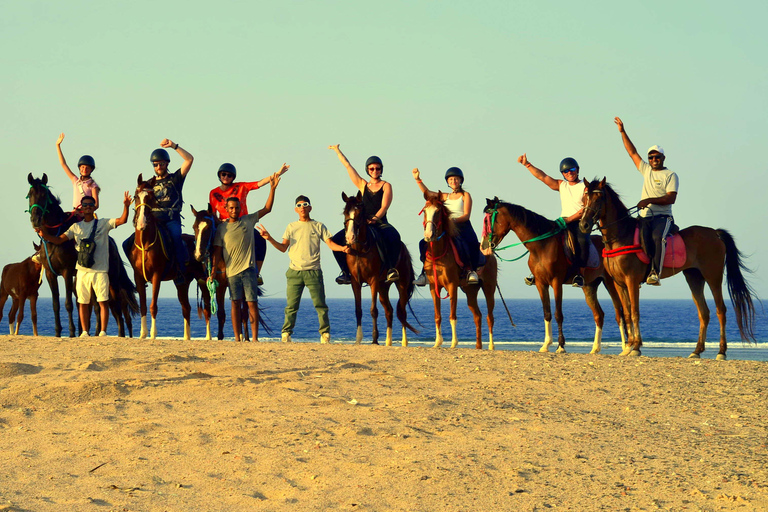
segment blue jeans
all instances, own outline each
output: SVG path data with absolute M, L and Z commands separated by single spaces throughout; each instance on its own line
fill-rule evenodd
M 230 299 L 233 301 L 241 301 L 244 297 L 246 302 L 258 302 L 258 289 L 257 278 L 258 274 L 255 268 L 249 268 L 233 276 L 227 276 L 230 293 Z
M 182 241 L 182 232 L 181 219 L 167 221 L 164 225 L 173 240 L 176 262 L 182 270 L 186 264 L 189 257 L 189 253 L 185 243 Z

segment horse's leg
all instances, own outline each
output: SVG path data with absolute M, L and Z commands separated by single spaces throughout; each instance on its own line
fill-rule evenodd
M 190 325 L 191 307 L 188 296 L 189 292 L 189 281 L 184 281 L 186 282 L 176 285 L 177 291 L 177 296 L 182 309 L 183 319 L 184 317 L 184 340 L 191 340 L 190 331 Z
M 489 337 L 488 350 L 494 350 L 495 348 L 493 338 L 494 319 L 495 295 L 496 281 L 494 276 L 493 282 L 483 283 L 483 290 L 485 297 L 487 308 L 487 320 Z
M 158 302 L 157 304 L 161 282 L 161 277 L 159 273 L 155 273 L 152 277 L 152 299 L 149 307 L 149 311 L 151 318 L 150 339 L 156 339 L 157 330 L 156 319 L 158 311 Z
M 472 313 L 476 329 L 476 349 L 482 349 L 482 318 L 477 298 L 480 287 L 476 285 L 472 286 L 467 286 L 464 290 L 467 297 L 467 303 L 468 307 Z
M 705 345 L 707 334 L 707 330 L 710 318 L 710 311 L 706 302 L 704 294 L 705 279 L 699 270 L 695 268 L 690 268 L 683 271 L 684 275 L 692 294 L 692 297 L 697 308 L 700 325 L 697 343 L 693 353 L 689 355 L 689 358 L 700 358 L 700 354 L 705 351 Z
M 21 319 L 23 318 L 23 304 L 20 297 L 12 299 L 11 307 L 9 313 L 9 329 L 11 335 L 19 335 L 19 327 L 21 323 Z
M 371 293 L 371 307 L 370 312 L 372 319 L 372 344 L 378 345 L 378 340 L 379 334 L 377 322 L 378 318 L 377 297 L 379 293 L 379 285 L 378 280 L 374 280 L 370 285 Z
M 136 287 L 139 298 L 140 317 L 141 317 L 139 338 L 144 339 L 148 337 L 147 322 L 147 285 L 140 273 L 135 273 L 134 278 L 135 276 Z
M 549 348 L 553 342 L 552 335 L 552 324 L 551 326 L 552 316 L 548 284 L 542 284 L 542 279 L 535 279 L 535 281 L 542 304 L 544 318 L 545 336 L 544 342 L 542 346 L 539 350 L 539 352 L 549 352 Z
M 622 305 L 622 300 L 618 289 L 614 281 L 610 277 L 604 276 L 604 286 L 610 295 L 614 309 L 616 322 L 620 333 L 622 351 L 626 347 L 627 341 L 627 324 L 624 317 L 624 308 Z
M 73 311 L 74 307 L 73 298 L 76 295 L 74 289 L 74 278 L 72 271 L 65 271 L 63 274 L 65 286 L 65 307 L 68 313 L 70 337 L 76 337 L 76 332 L 73 317 Z M 78 323 L 82 326 L 81 322 Z M 79 307 L 78 312 L 79 314 Z
M 352 284 L 351 283 L 355 304 L 355 314 L 357 327 L 356 328 L 356 335 L 355 344 L 360 344 L 363 339 L 363 332 L 361 322 L 362 322 L 361 289 L 361 284 L 357 280 L 353 279 Z
M 398 319 L 401 323 L 402 331 L 402 337 L 401 346 L 407 347 L 408 343 L 407 336 L 407 329 L 405 326 L 407 322 L 407 312 L 406 310 L 408 299 L 407 283 L 402 279 L 396 283 L 399 296 L 398 299 L 396 312 Z
M 57 277 L 51 270 L 46 270 L 46 280 L 48 281 L 52 297 L 52 306 L 54 315 L 55 327 L 55 337 L 61 337 L 62 328 L 60 318 L 60 313 L 59 290 Z
M 553 285 L 555 304 L 555 317 L 558 327 L 558 347 L 555 353 L 565 353 L 565 339 L 563 329 L 562 295 L 562 282 L 555 282 Z
M 37 322 L 37 313 L 36 304 L 38 299 L 37 294 L 29 297 L 31 319 L 33 330 L 33 335 L 38 337 Z
M 719 351 L 716 360 L 726 360 L 727 343 L 726 338 L 726 313 L 727 309 L 723 299 L 722 286 L 722 273 L 720 273 L 713 279 L 709 279 L 705 278 L 708 284 L 716 306 L 716 313 L 718 317 L 720 328 L 720 338 Z
M 217 313 L 218 327 L 217 340 L 224 340 L 224 327 L 226 322 L 225 301 L 225 294 L 227 286 L 226 282 L 224 280 L 220 280 L 216 292 Z
M 441 346 L 443 342 L 443 337 L 441 331 L 441 322 L 442 318 L 441 313 L 441 301 L 437 287 L 430 283 L 430 290 L 432 295 L 434 307 L 435 329 L 436 327 L 435 343 L 433 348 L 437 348 Z
M 385 346 L 392 346 L 392 335 L 393 313 L 393 309 L 388 294 L 391 285 L 385 284 L 379 294 L 379 301 L 384 309 L 387 325 L 385 341 Z
M 629 309 L 631 321 L 630 325 L 632 330 L 630 336 L 630 340 L 627 346 L 620 355 L 627 356 L 625 355 L 636 356 L 641 355 L 642 339 L 640 329 L 640 314 L 639 307 L 640 287 L 638 282 L 630 279 L 627 288 L 627 293 L 629 304 Z
M 597 289 L 598 283 L 594 281 L 583 287 L 586 302 L 592 311 L 595 324 L 595 334 L 592 348 L 589 354 L 596 354 L 600 352 L 601 348 L 601 343 L 604 321 L 604 313 L 597 299 Z
M 250 312 L 246 301 L 243 299 L 240 304 L 241 306 L 240 314 L 241 324 L 241 341 L 251 341 L 251 330 L 249 324 Z M 256 337 L 257 333 L 254 332 L 253 335 L 254 339 Z

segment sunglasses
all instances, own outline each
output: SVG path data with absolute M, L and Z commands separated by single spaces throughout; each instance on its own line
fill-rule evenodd
M 81 207 L 84 208 L 95 208 L 95 203 L 91 203 L 85 202 L 87 203 L 81 203 Z
M 578 173 L 579 169 L 577 168 L 572 168 L 567 170 L 561 171 L 563 175 L 564 174 L 567 173 L 574 172 Z
M 234 178 L 234 174 L 227 172 L 222 172 L 218 174 L 220 175 L 219 176 L 223 178 L 226 177 L 230 178 Z
M 651 160 L 659 160 L 663 159 L 663 155 L 659 154 L 655 154 L 651 155 L 648 155 L 648 159 Z
M 297 202 L 296 205 L 297 208 L 303 208 L 311 206 L 309 202 Z
M 167 166 L 167 163 L 165 162 L 153 162 L 153 167 L 160 167 L 161 165 L 165 163 Z

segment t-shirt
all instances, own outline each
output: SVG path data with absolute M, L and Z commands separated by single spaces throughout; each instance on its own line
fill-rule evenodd
M 565 180 L 561 180 L 559 186 L 559 190 L 561 202 L 561 217 L 567 218 L 581 210 L 583 206 L 583 197 L 585 186 L 582 180 L 575 185 L 571 185 Z
M 232 222 L 224 221 L 218 227 L 214 239 L 213 246 L 221 246 L 226 267 L 227 276 L 232 277 L 250 268 L 255 268 L 256 264 L 254 249 L 254 228 L 259 219 L 258 212 L 241 217 L 238 221 Z
M 152 209 L 153 215 L 162 222 L 166 222 L 170 220 L 175 220 L 179 218 L 183 203 L 182 190 L 185 178 L 180 169 L 162 179 L 154 177 L 149 180 L 152 186 L 155 197 L 157 201 L 158 207 Z
M 247 204 L 246 200 L 248 193 L 252 190 L 256 190 L 260 188 L 257 182 L 245 182 L 241 183 L 233 183 L 231 187 L 226 191 L 221 190 L 218 186 L 209 192 L 209 202 L 220 220 L 224 220 L 228 219 L 229 215 L 226 209 L 226 200 L 231 197 L 236 197 L 240 200 L 241 210 L 241 217 L 248 214 Z
M 320 245 L 333 236 L 324 224 L 314 220 L 308 221 L 298 221 L 291 223 L 287 226 L 282 238 L 289 241 L 288 253 L 290 261 L 289 267 L 294 270 L 317 270 L 321 268 L 320 259 Z
M 83 178 L 72 175 L 70 178 L 73 184 L 73 208 L 75 209 L 79 208 L 83 197 L 93 197 L 94 190 L 100 190 L 100 188 L 93 178 L 81 179 Z
M 94 240 L 96 247 L 94 254 L 94 265 L 90 268 L 83 267 L 78 264 L 76 265 L 77 271 L 90 272 L 107 272 L 109 269 L 109 231 L 116 227 L 116 219 L 98 219 Z M 77 248 L 81 240 L 90 237 L 95 219 L 89 222 L 83 221 L 74 224 L 64 233 L 69 240 L 74 240 Z
M 643 183 L 641 199 L 654 198 L 665 196 L 668 192 L 678 192 L 679 182 L 677 174 L 668 169 L 654 170 L 646 161 L 641 161 L 638 171 L 643 175 Z M 642 217 L 647 217 L 659 215 L 672 215 L 672 205 L 662 205 L 650 204 L 647 208 L 640 210 L 639 215 Z

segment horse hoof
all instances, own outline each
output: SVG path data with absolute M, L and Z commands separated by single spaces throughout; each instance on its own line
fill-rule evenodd
M 563 347 L 559 347 L 556 351 L 557 354 L 566 353 L 566 351 Z
M 638 357 L 641 355 L 641 351 L 636 349 L 634 350 L 632 350 L 629 354 L 630 357 Z
M 543 347 L 539 349 L 539 352 L 542 353 L 548 353 L 549 351 L 547 347 Z
M 688 358 L 695 359 L 700 359 L 700 355 L 696 353 L 693 353 L 689 355 Z
M 727 359 L 725 354 L 723 354 L 720 353 L 716 356 L 716 360 L 723 361 Z

